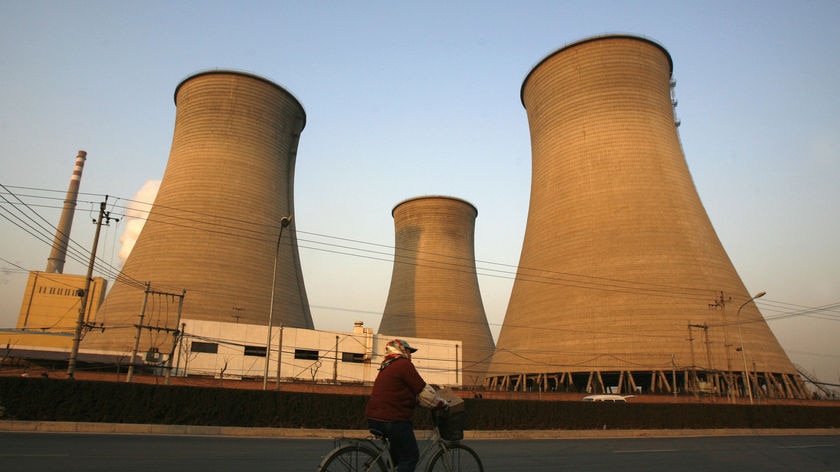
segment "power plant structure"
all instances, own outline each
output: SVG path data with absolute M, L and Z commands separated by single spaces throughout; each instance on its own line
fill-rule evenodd
M 299 259 L 294 217 L 293 181 L 298 142 L 306 120 L 305 111 L 297 99 L 285 89 L 261 77 L 236 71 L 216 70 L 197 73 L 183 80 L 175 89 L 176 118 L 170 155 L 157 197 L 142 230 L 113 287 L 100 308 L 95 323 L 106 329 L 89 331 L 82 341 L 82 349 L 147 353 L 147 359 L 156 360 L 159 354 L 173 352 L 181 318 L 304 328 L 314 328 Z
M 6 335 L 0 340 L 9 349 L 13 346 L 20 349 L 59 349 L 72 347 L 72 336 L 79 324 L 79 317 L 94 317 L 106 291 L 107 283 L 105 278 L 63 273 L 67 257 L 71 231 L 85 162 L 87 157 L 86 151 L 79 150 L 76 159 L 46 267 L 43 272 L 31 271 L 23 295 L 17 325 L 18 332 Z
M 565 46 L 544 58 L 525 76 L 520 93 L 530 127 L 532 159 L 530 206 L 520 259 L 503 325 L 495 346 L 479 291 L 474 248 L 476 207 L 455 197 L 425 196 L 405 200 L 394 207 L 395 247 L 392 279 L 378 335 L 423 339 L 458 370 L 451 384 L 509 391 L 687 394 L 750 398 L 810 398 L 807 388 L 755 304 L 765 292 L 748 292 L 715 232 L 694 186 L 677 131 L 672 57 L 664 47 L 647 38 L 621 34 L 592 37 Z M 241 357 L 251 373 L 254 357 L 264 357 L 264 389 L 272 361 L 279 386 L 282 361 L 270 353 L 284 345 L 295 346 L 295 359 L 316 362 L 328 355 L 338 365 L 339 345 L 300 347 L 300 340 L 284 339 L 278 327 L 314 329 L 301 268 L 294 215 L 294 172 L 300 135 L 306 125 L 306 113 L 294 95 L 265 78 L 237 71 L 217 70 L 200 72 L 183 80 L 175 90 L 176 117 L 171 151 L 161 186 L 141 233 L 108 295 L 104 279 L 62 274 L 85 152 L 80 150 L 46 271 L 30 273 L 16 333 L 3 338 L 7 346 L 67 349 L 69 328 L 84 330 L 81 347 L 90 358 L 130 359 L 129 380 L 139 352 L 155 366 L 172 360 L 187 321 L 266 326 L 267 341 L 257 346 L 242 341 Z M 343 351 L 342 363 L 370 363 L 368 352 Z M 217 354 L 206 338 L 182 352 Z
M 67 251 L 80 184 L 85 161 L 87 155 L 86 151 L 80 150 L 77 154 L 73 172 L 71 178 L 53 244 L 46 268 L 44 272 L 62 274 L 65 263 Z
M 406 200 L 395 206 L 392 212 L 395 226 L 395 246 L 394 263 L 388 296 L 378 333 L 383 335 L 460 340 L 464 352 L 460 353 L 463 369 L 463 378 L 458 381 L 466 386 L 481 386 L 494 345 L 479 290 L 474 253 L 474 230 L 477 211 L 473 205 L 461 199 L 443 196 L 426 196 Z
M 715 232 L 692 181 L 677 131 L 672 60 L 666 49 L 650 39 L 629 35 L 607 35 L 582 40 L 555 51 L 536 65 L 522 82 L 521 99 L 528 116 L 532 150 L 532 182 L 529 211 L 517 274 L 485 385 L 497 390 L 574 391 L 628 393 L 692 393 L 755 399 L 759 397 L 808 398 L 802 381 L 753 301 L 764 293 L 750 295 Z

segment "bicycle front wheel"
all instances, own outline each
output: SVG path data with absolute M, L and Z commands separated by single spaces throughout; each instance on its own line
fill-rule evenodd
M 451 443 L 442 448 L 432 457 L 426 470 L 428 472 L 483 472 L 483 466 L 478 455 L 474 450 L 467 446 L 459 443 Z
M 371 448 L 361 444 L 349 444 L 340 447 L 334 450 L 326 456 L 317 469 L 318 472 L 388 472 L 380 453 Z

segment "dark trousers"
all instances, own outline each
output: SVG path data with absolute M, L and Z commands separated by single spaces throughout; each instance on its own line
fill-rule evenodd
M 391 457 L 399 472 L 413 472 L 419 459 L 419 451 L 412 423 L 407 421 L 385 422 L 369 419 L 369 428 L 380 432 L 389 440 Z

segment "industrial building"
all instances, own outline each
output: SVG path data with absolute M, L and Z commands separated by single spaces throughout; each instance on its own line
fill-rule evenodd
M 107 282 L 104 278 L 74 274 L 63 274 L 68 251 L 72 226 L 87 152 L 80 149 L 77 154 L 45 271 L 31 271 L 22 297 L 21 306 L 15 331 L 0 334 L 0 342 L 8 351 L 33 352 L 43 348 L 56 352 L 72 348 L 80 320 L 84 322 L 94 318 L 107 290 Z
M 501 332 L 494 346 L 477 281 L 474 250 L 476 207 L 455 197 L 429 196 L 408 199 L 394 207 L 395 247 L 391 284 L 377 335 L 358 324 L 351 333 L 315 332 L 302 275 L 294 214 L 294 173 L 298 143 L 307 119 L 302 104 L 283 87 L 251 74 L 217 69 L 187 77 L 175 90 L 176 118 L 171 150 L 160 190 L 134 248 L 107 296 L 104 279 L 61 274 L 78 183 L 85 157 L 80 150 L 64 213 L 46 271 L 31 273 L 16 333 L 4 335 L 8 349 L 41 346 L 53 353 L 69 348 L 68 333 L 82 328 L 81 354 L 166 370 L 167 374 L 284 381 L 367 383 L 373 380 L 384 343 L 399 336 L 422 348 L 414 362 L 431 383 L 505 390 L 716 395 L 729 397 L 808 398 L 808 391 L 753 301 L 764 294 L 748 292 L 717 236 L 692 181 L 679 139 L 672 58 L 665 48 L 650 39 L 628 35 L 609 35 L 584 39 L 561 48 L 538 63 L 524 79 L 520 93 L 530 128 L 532 155 L 532 183 L 527 223 L 517 272 Z M 33 338 L 33 330 L 51 331 L 52 337 Z
M 267 369 L 270 389 L 276 388 L 278 381 L 323 383 L 339 385 L 370 385 L 375 380 L 379 367 L 385 356 L 385 344 L 395 338 L 377 334 L 358 321 L 351 332 L 336 332 L 284 327 L 273 327 L 269 338 L 267 325 L 259 325 L 198 320 L 183 320 L 184 336 L 178 339 L 173 362 L 173 375 L 194 377 L 198 376 L 225 379 L 263 379 Z M 412 357 L 412 361 L 423 378 L 431 384 L 461 387 L 461 363 L 457 354 L 462 348 L 461 341 L 404 337 L 417 351 Z M 163 366 L 167 359 L 163 357 L 149 360 Z M 266 356 L 266 339 L 270 340 L 271 354 Z
M 482 385 L 488 362 L 493 351 L 494 345 L 481 298 L 476 271 L 474 249 L 474 230 L 477 211 L 473 204 L 457 198 L 441 196 L 424 196 L 403 201 L 392 210 L 395 228 L 395 246 L 394 263 L 388 297 L 378 332 L 387 335 L 430 338 L 453 337 L 463 342 L 463 351 L 455 354 L 463 361 L 465 378 L 458 382 L 472 387 Z
M 726 396 L 803 398 L 808 395 L 795 369 L 752 300 L 762 295 L 748 292 L 719 240 L 696 191 L 679 140 L 675 110 L 673 66 L 670 54 L 653 40 L 629 35 L 609 35 L 585 39 L 561 48 L 538 63 L 522 82 L 521 97 L 530 128 L 532 155 L 532 179 L 529 211 L 519 264 L 507 311 L 490 367 L 489 388 L 505 390 L 539 390 L 632 393 L 688 393 Z

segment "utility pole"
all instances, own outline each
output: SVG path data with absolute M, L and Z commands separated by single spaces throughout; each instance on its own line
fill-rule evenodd
M 101 228 L 104 218 L 106 225 L 111 221 L 110 212 L 105 211 L 108 196 L 106 195 L 105 201 L 101 202 L 96 224 L 95 234 L 87 271 L 84 288 L 81 294 L 80 305 L 68 366 L 67 374 L 69 378 L 74 378 L 77 361 L 80 342 L 83 334 L 83 330 L 86 326 L 85 314 L 89 298 L 89 294 Z M 112 218 L 116 221 L 120 220 Z
M 184 288 L 179 298 L 179 302 L 177 316 L 176 328 L 173 333 L 173 340 L 166 367 L 165 385 L 169 385 L 170 381 L 173 359 L 175 351 L 181 332 L 178 328 L 181 323 L 182 308 L 186 291 Z
M 292 222 L 292 215 L 281 217 L 279 233 L 277 240 L 273 266 L 273 270 L 271 292 L 268 320 L 264 373 L 263 380 L 263 390 L 267 389 L 268 374 L 271 348 L 272 322 L 273 318 L 277 273 L 277 267 L 279 256 L 281 237 L 282 239 L 283 228 L 287 227 Z M 278 380 L 278 391 L 279 389 L 279 378 Z M 280 367 L 278 365 L 278 372 Z
M 338 359 L 339 341 L 339 337 L 337 334 L 335 337 L 335 351 L 334 355 L 333 376 L 333 384 L 337 384 L 338 366 Z
M 183 343 L 186 323 L 181 323 L 180 328 L 180 332 L 177 338 L 178 342 L 178 346 L 177 357 L 175 363 L 175 369 L 176 375 L 180 368 L 180 358 L 183 351 Z M 183 375 L 186 376 L 186 374 Z
M 137 357 L 142 329 L 146 328 L 150 330 L 161 331 L 173 334 L 173 344 L 168 358 L 166 367 L 167 371 L 165 375 L 167 385 L 169 382 L 169 377 L 172 364 L 172 359 L 177 344 L 180 331 L 179 329 L 183 300 L 186 292 L 185 288 L 180 295 L 171 293 L 154 291 L 150 290 L 150 284 L 148 281 L 146 284 L 143 308 L 141 312 L 139 324 L 137 326 L 137 332 L 131 358 L 132 359 L 126 380 L 129 384 L 133 379 L 134 367 L 134 360 Z M 150 325 L 144 327 L 143 322 L 149 294 L 173 297 L 179 297 L 178 318 L 174 329 L 170 328 Z
M 697 387 L 698 380 L 696 370 L 697 370 L 694 350 L 693 343 L 694 338 L 693 337 L 692 329 L 691 329 L 693 325 L 689 322 L 688 327 L 688 340 L 690 344 L 691 366 L 692 372 L 691 381 L 692 385 L 692 389 L 696 395 L 698 394 Z
M 689 333 L 690 349 L 692 361 L 692 368 L 694 385 L 696 390 L 695 393 L 699 395 L 697 372 L 694 354 L 692 328 L 699 328 L 704 330 L 706 346 L 707 365 L 706 374 L 706 381 L 708 384 L 709 378 L 709 372 L 712 370 L 708 336 L 708 325 L 704 324 L 691 324 L 689 321 L 688 327 Z
M 732 301 L 732 297 L 725 297 L 723 291 L 720 291 L 720 298 L 709 304 L 709 308 L 721 308 L 722 312 L 722 324 L 724 344 L 724 351 L 727 365 L 727 369 L 725 375 L 727 390 L 727 398 L 732 402 L 734 402 L 735 391 L 734 388 L 734 381 L 732 375 L 732 369 L 730 353 L 730 349 L 731 345 L 728 340 L 726 309 L 726 304 Z
M 135 339 L 135 341 L 130 360 L 126 381 L 127 383 L 131 383 L 133 378 L 135 360 L 137 355 L 143 322 L 148 296 L 150 292 L 150 282 L 146 282 L 145 287 L 143 304 L 139 318 L 140 318 Z
M 677 390 L 676 369 L 676 359 L 674 354 L 672 354 L 672 377 L 673 391 L 674 397 L 677 397 Z
M 277 365 L 276 388 L 277 391 L 280 391 L 281 370 L 282 366 L 282 360 L 283 338 L 284 328 L 282 324 L 279 327 L 279 335 L 278 348 Z
M 740 312 L 746 305 L 758 298 L 762 297 L 767 294 L 765 291 L 761 291 L 742 304 L 738 309 L 736 316 L 738 323 L 738 330 L 740 349 L 743 358 L 744 366 L 744 382 L 749 398 L 750 404 L 753 404 L 753 394 L 751 385 L 752 381 L 748 367 L 746 357 L 741 330 Z

